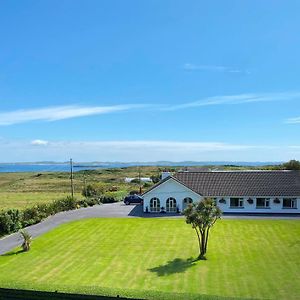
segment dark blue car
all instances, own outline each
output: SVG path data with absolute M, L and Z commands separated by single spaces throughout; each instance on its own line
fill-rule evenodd
M 134 194 L 136 195 L 130 195 L 124 198 L 124 202 L 126 205 L 133 204 L 131 203 L 139 204 L 143 203 L 143 198 L 138 195 Z

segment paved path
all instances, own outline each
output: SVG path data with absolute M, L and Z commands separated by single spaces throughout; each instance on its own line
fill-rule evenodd
M 86 218 L 109 217 L 132 217 L 139 216 L 138 211 L 142 214 L 142 209 L 141 205 L 138 210 L 135 205 L 131 205 L 127 206 L 120 202 L 119 203 L 96 205 L 92 207 L 82 208 L 75 210 L 68 211 L 59 213 L 53 216 L 51 216 L 39 223 L 28 227 L 26 229 L 30 234 L 33 238 L 41 235 L 60 225 L 74 220 L 78 220 Z M 22 239 L 19 233 L 15 233 L 0 239 L 0 256 L 18 246 L 22 243 Z
M 171 214 L 143 214 L 141 205 L 131 205 L 127 206 L 121 202 L 117 203 L 98 205 L 91 207 L 68 211 L 59 213 L 46 219 L 39 223 L 28 227 L 26 229 L 30 234 L 34 238 L 39 236 L 62 224 L 72 221 L 87 218 L 107 217 L 110 218 L 114 217 L 118 218 L 137 217 L 165 217 L 184 218 L 177 214 L 169 215 Z M 0 255 L 1 255 L 22 244 L 22 239 L 19 233 L 15 233 L 0 239 Z M 300 216 L 263 216 L 237 215 L 226 215 L 222 218 L 256 219 L 291 219 L 300 220 Z

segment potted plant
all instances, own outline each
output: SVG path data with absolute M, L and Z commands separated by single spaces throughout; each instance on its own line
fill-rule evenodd
M 226 200 L 223 198 L 219 200 L 219 203 L 226 204 Z
M 180 213 L 179 207 L 177 205 L 177 213 Z
M 165 213 L 165 208 L 163 207 L 161 207 L 160 213 Z
M 250 198 L 246 201 L 250 204 L 254 204 L 252 203 L 254 202 L 252 198 Z
M 148 206 L 146 206 L 145 213 L 149 213 Z

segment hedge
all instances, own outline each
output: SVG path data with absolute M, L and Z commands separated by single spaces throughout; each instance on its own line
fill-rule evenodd
M 22 210 L 14 209 L 9 209 L 0 211 L 0 236 L 13 233 L 24 227 L 38 223 L 49 216 L 53 215 L 59 212 L 71 210 L 82 207 L 92 206 L 96 204 L 100 204 L 100 201 L 96 199 L 84 199 L 78 201 L 69 196 L 62 199 L 55 200 L 50 203 L 43 203 L 30 207 L 26 208 Z

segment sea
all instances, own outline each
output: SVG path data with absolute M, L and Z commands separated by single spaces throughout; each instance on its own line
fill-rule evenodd
M 218 162 L 193 162 L 189 161 L 183 162 L 177 162 L 161 161 L 159 162 L 118 162 L 90 163 L 74 163 L 73 167 L 73 171 L 76 172 L 84 170 L 100 169 L 117 168 L 133 167 L 144 166 L 165 166 L 169 167 L 176 166 L 190 166 L 225 165 L 244 166 L 248 166 L 257 167 L 265 165 L 274 165 L 282 163 L 280 162 L 230 162 L 226 161 Z M 34 172 L 38 173 L 47 172 L 70 172 L 70 163 L 0 163 L 0 173 L 4 173 L 27 172 Z

